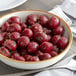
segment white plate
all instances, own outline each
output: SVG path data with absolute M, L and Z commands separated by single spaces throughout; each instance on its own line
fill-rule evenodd
M 28 0 L 0 0 L 0 11 L 3 11 L 11 9 L 16 7 L 22 4 Z

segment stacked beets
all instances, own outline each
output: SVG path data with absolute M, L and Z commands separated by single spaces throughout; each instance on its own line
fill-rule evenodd
M 68 43 L 68 39 L 65 37 L 63 37 L 64 32 L 65 32 L 63 27 L 61 26 L 60 25 L 60 21 L 56 16 L 52 16 L 51 18 L 46 17 L 48 16 L 42 15 L 38 16 L 34 14 L 31 14 L 27 16 L 25 22 L 21 22 L 21 18 L 17 16 L 14 16 L 10 18 L 3 24 L 1 28 L 0 39 L 0 53 L 6 56 L 17 60 L 24 61 L 38 61 L 48 59 L 53 57 L 59 54 L 61 49 L 65 49 L 67 47 Z

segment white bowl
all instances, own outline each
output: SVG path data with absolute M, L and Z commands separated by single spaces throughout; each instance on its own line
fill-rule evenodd
M 0 54 L 0 60 L 6 64 L 16 68 L 25 69 L 30 69 L 28 70 L 33 69 L 38 69 L 46 67 L 54 64 L 64 57 L 69 50 L 70 47 L 72 43 L 72 33 L 70 28 L 68 24 L 62 19 L 58 17 L 60 20 L 61 24 L 61 26 L 62 24 L 65 29 L 65 34 L 64 34 L 67 38 L 68 36 L 69 42 L 69 43 L 67 47 L 63 50 L 63 52 L 56 56 L 50 59 L 45 60 L 37 62 L 27 62 L 15 60 L 7 57 Z M 37 15 L 43 14 L 47 15 L 49 17 L 53 16 L 55 14 L 48 13 L 48 12 L 33 10 L 25 10 L 21 11 L 15 12 L 2 16 L 0 19 L 0 25 L 1 25 L 11 17 L 13 16 L 17 16 L 21 17 L 22 21 L 24 21 L 26 16 L 30 14 L 39 14 Z

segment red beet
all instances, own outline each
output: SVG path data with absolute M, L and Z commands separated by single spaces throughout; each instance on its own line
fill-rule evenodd
M 9 24 L 10 23 L 15 23 L 20 24 L 21 22 L 21 18 L 17 16 L 14 16 L 8 19 Z
M 43 42 L 40 46 L 40 50 L 43 52 L 47 53 L 51 51 L 53 47 L 53 44 L 49 42 Z
M 38 50 L 39 46 L 38 43 L 34 42 L 30 42 L 27 48 L 28 52 L 30 53 L 34 53 Z
M 30 39 L 26 36 L 23 36 L 18 39 L 18 44 L 20 47 L 21 48 L 26 48 L 26 46 L 30 43 Z
M 51 42 L 52 40 L 52 43 L 56 45 L 59 40 L 61 37 L 60 35 L 55 35 L 53 36 Z
M 11 57 L 15 59 L 19 56 L 21 55 L 17 52 L 13 52 L 15 53 L 12 53 Z
M 31 59 L 31 61 L 39 61 L 39 57 L 36 56 L 32 56 Z
M 48 26 L 46 27 L 53 29 L 54 29 L 60 24 L 60 20 L 55 16 L 53 16 L 53 17 L 49 19 L 48 24 Z
M 52 34 L 51 33 L 51 29 L 43 28 L 43 32 L 47 34 L 48 35 Z
M 32 25 L 31 28 L 34 33 L 41 32 L 43 32 L 43 29 L 41 25 L 37 23 L 36 23 Z
M 61 26 L 59 26 L 55 29 L 54 29 L 52 33 L 55 35 L 63 35 L 64 31 L 64 28 Z
M 4 38 L 2 34 L 0 34 L 0 44 L 1 46 L 4 41 Z
M 37 15 L 33 14 L 31 14 L 27 16 L 26 19 L 26 24 L 30 25 L 34 25 L 32 24 L 36 23 L 37 19 Z
M 25 23 L 20 23 L 20 25 L 23 31 L 27 26 Z
M 19 37 L 20 39 L 20 33 L 18 32 L 14 32 L 10 34 L 10 38 L 13 40 L 18 40 Z
M 41 25 L 46 26 L 47 23 L 49 19 L 48 17 L 44 15 L 40 15 L 39 20 L 38 20 Z
M 65 49 L 67 47 L 68 43 L 68 39 L 65 37 L 61 37 L 59 41 L 57 43 L 58 48 L 63 49 Z
M 1 27 L 1 31 L 4 32 L 6 32 L 8 27 L 10 24 L 7 22 L 5 22 Z
M 15 41 L 11 40 L 7 40 L 3 43 L 5 44 L 3 45 L 11 51 L 15 51 L 17 47 L 17 45 Z
M 20 25 L 16 23 L 12 23 L 7 29 L 8 32 L 21 32 L 21 26 Z
M 52 56 L 48 53 L 44 53 L 44 54 L 39 56 L 40 60 L 44 60 L 52 58 L 50 57 Z
M 4 55 L 5 56 L 9 57 L 10 55 L 10 53 L 8 49 L 4 47 L 0 47 L 0 53 Z
M 22 56 L 18 56 L 14 59 L 21 61 L 25 61 L 25 58 Z
M 53 57 L 58 55 L 59 54 L 55 51 L 52 51 L 48 53 Z
M 37 56 L 43 55 L 44 54 L 40 51 L 38 51 L 34 54 Z
M 41 43 L 45 41 L 49 41 L 48 35 L 44 34 L 46 33 L 42 33 L 38 32 L 40 33 L 35 33 L 34 38 L 37 42 Z
M 25 60 L 27 61 L 31 61 L 31 57 L 33 56 L 30 55 L 24 55 Z
M 27 28 L 25 28 L 22 32 L 23 37 L 24 36 L 29 36 L 27 37 L 31 38 L 33 37 L 33 33 L 31 29 Z

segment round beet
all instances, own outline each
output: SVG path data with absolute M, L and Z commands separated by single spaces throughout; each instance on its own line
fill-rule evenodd
M 33 33 L 31 29 L 27 28 L 25 28 L 22 32 L 23 37 L 24 36 L 29 36 L 27 37 L 31 38 L 33 37 Z
M 44 54 L 40 51 L 38 51 L 34 54 L 37 56 L 43 55 Z
M 7 40 L 3 43 L 5 44 L 3 45 L 11 51 L 15 51 L 17 47 L 17 45 L 15 41 L 11 40 Z
M 21 26 L 20 25 L 16 23 L 12 23 L 7 29 L 8 32 L 21 32 Z
M 7 23 L 6 21 L 1 27 L 1 31 L 4 32 L 6 32 L 9 25 L 8 21 Z
M 48 35 L 44 33 L 40 33 L 39 31 L 39 33 L 35 33 L 34 38 L 37 42 L 41 43 L 45 41 L 49 41 Z
M 32 24 L 36 23 L 37 19 L 37 15 L 33 14 L 31 14 L 27 16 L 26 19 L 26 24 L 30 25 L 34 25 Z
M 21 61 L 25 61 L 25 58 L 22 56 L 18 56 L 14 59 Z
M 43 32 L 47 34 L 48 35 L 50 35 L 51 34 L 51 30 L 44 27 L 43 30 Z
M 59 40 L 61 37 L 60 35 L 54 35 L 51 40 L 52 43 L 56 45 Z
M 48 53 L 53 57 L 57 56 L 59 54 L 55 51 L 52 51 Z
M 28 52 L 30 53 L 34 53 L 38 50 L 39 46 L 38 43 L 34 42 L 30 42 L 27 48 Z
M 27 26 L 25 23 L 20 23 L 20 25 L 23 31 Z
M 47 23 L 49 19 L 48 17 L 44 15 L 40 15 L 39 20 L 38 20 L 41 25 L 46 26 Z
M 58 26 L 55 30 L 54 28 L 52 33 L 55 35 L 63 35 L 64 31 L 64 28 L 62 26 Z
M 27 61 L 31 61 L 32 56 L 30 55 L 24 55 L 25 60 Z
M 26 46 L 30 43 L 30 39 L 26 36 L 23 36 L 18 39 L 18 44 L 20 47 L 21 48 L 26 48 Z
M 53 47 L 53 44 L 49 42 L 43 42 L 40 46 L 40 50 L 43 52 L 47 53 L 51 51 Z
M 36 56 L 32 56 L 31 59 L 31 61 L 39 61 L 39 57 Z
M 59 41 L 57 43 L 58 48 L 63 49 L 65 49 L 67 47 L 68 43 L 68 38 L 64 37 L 61 37 Z
M 19 56 L 21 55 L 17 52 L 13 52 L 11 56 L 11 57 L 15 59 Z
M 10 34 L 10 38 L 13 40 L 18 40 L 19 37 L 20 39 L 20 33 L 18 32 L 14 32 Z
M 14 16 L 8 19 L 9 24 L 10 23 L 15 23 L 20 24 L 21 22 L 21 18 L 17 16 Z
M 4 41 L 4 38 L 2 34 L 0 34 L 0 44 L 1 46 Z
M 50 57 L 52 56 L 48 53 L 44 53 L 44 54 L 39 56 L 40 60 L 44 60 L 52 58 Z
M 10 55 L 10 53 L 8 49 L 4 47 L 0 47 L 0 53 L 5 56 L 9 57 Z
M 54 29 L 60 24 L 60 20 L 55 16 L 53 16 L 53 17 L 49 19 L 48 24 L 48 26 L 46 27 L 53 29 Z
M 31 28 L 34 33 L 41 32 L 43 32 L 43 29 L 41 25 L 37 23 L 36 23 L 32 25 Z

